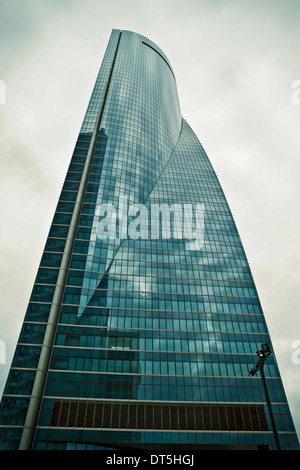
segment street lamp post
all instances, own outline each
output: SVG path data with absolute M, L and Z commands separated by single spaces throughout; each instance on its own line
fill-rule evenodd
M 257 351 L 257 353 L 259 360 L 256 365 L 250 371 L 250 373 L 253 377 L 259 370 L 260 372 L 262 381 L 266 400 L 267 405 L 270 417 L 274 437 L 276 444 L 277 450 L 281 449 L 277 430 L 276 426 L 270 398 L 268 391 L 267 385 L 263 368 L 266 360 L 271 354 L 271 352 L 268 344 L 266 343 L 261 345 L 261 350 Z

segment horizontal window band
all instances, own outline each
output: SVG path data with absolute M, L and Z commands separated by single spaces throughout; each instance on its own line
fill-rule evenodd
M 72 428 L 77 427 L 97 429 L 126 429 L 196 431 L 204 430 L 209 431 L 269 431 L 263 405 L 242 405 L 222 404 L 218 405 L 210 404 L 183 404 L 144 402 L 133 403 L 112 401 L 54 400 L 50 420 L 50 427 L 67 427 Z

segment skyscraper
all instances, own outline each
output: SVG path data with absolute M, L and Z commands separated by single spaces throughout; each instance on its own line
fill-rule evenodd
M 260 345 L 271 341 L 247 259 L 230 210 L 216 175 L 205 152 L 194 133 L 181 115 L 174 73 L 166 55 L 149 39 L 128 31 L 113 30 L 102 63 L 75 147 L 40 263 L 1 403 L 0 440 L 2 449 L 116 449 L 128 446 L 132 448 L 217 448 L 230 449 L 276 447 L 260 378 L 249 374 Z M 298 442 L 275 358 L 272 354 L 264 367 L 282 449 L 297 449 Z

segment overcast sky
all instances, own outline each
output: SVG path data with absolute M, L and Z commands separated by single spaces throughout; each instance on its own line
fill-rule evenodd
M 299 177 L 300 173 L 300 103 L 293 102 L 293 82 L 300 79 L 300 35 L 299 30 L 300 4 L 298 0 L 63 0 L 0 0 L 0 94 L 0 146 L 1 169 L 0 173 L 1 251 L 0 341 L 4 342 L 6 350 L 6 364 L 0 364 L 0 395 L 3 389 L 52 218 L 75 143 L 112 28 L 131 30 L 146 36 L 163 50 L 172 64 L 176 77 L 182 114 L 194 130 L 209 156 L 221 183 L 239 230 L 262 303 L 296 428 L 300 435 L 300 365 L 292 362 L 293 343 L 300 339 L 300 269 Z

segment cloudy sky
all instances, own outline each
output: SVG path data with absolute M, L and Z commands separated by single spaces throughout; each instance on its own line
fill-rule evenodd
M 299 188 L 300 166 L 300 96 L 292 86 L 300 77 L 300 35 L 299 30 L 300 2 L 296 0 L 67 0 L 0 0 L 0 150 L 1 166 L 0 176 L 1 246 L 0 339 L 5 345 L 6 363 L 0 365 L 0 395 L 4 385 L 44 245 L 70 158 L 102 58 L 112 29 L 127 29 L 144 35 L 157 44 L 169 58 L 176 76 L 182 113 L 204 146 L 221 182 L 236 221 L 258 289 L 296 427 L 300 435 L 300 366 L 292 358 L 300 359 L 293 345 L 297 340 L 300 348 L 300 251 Z

